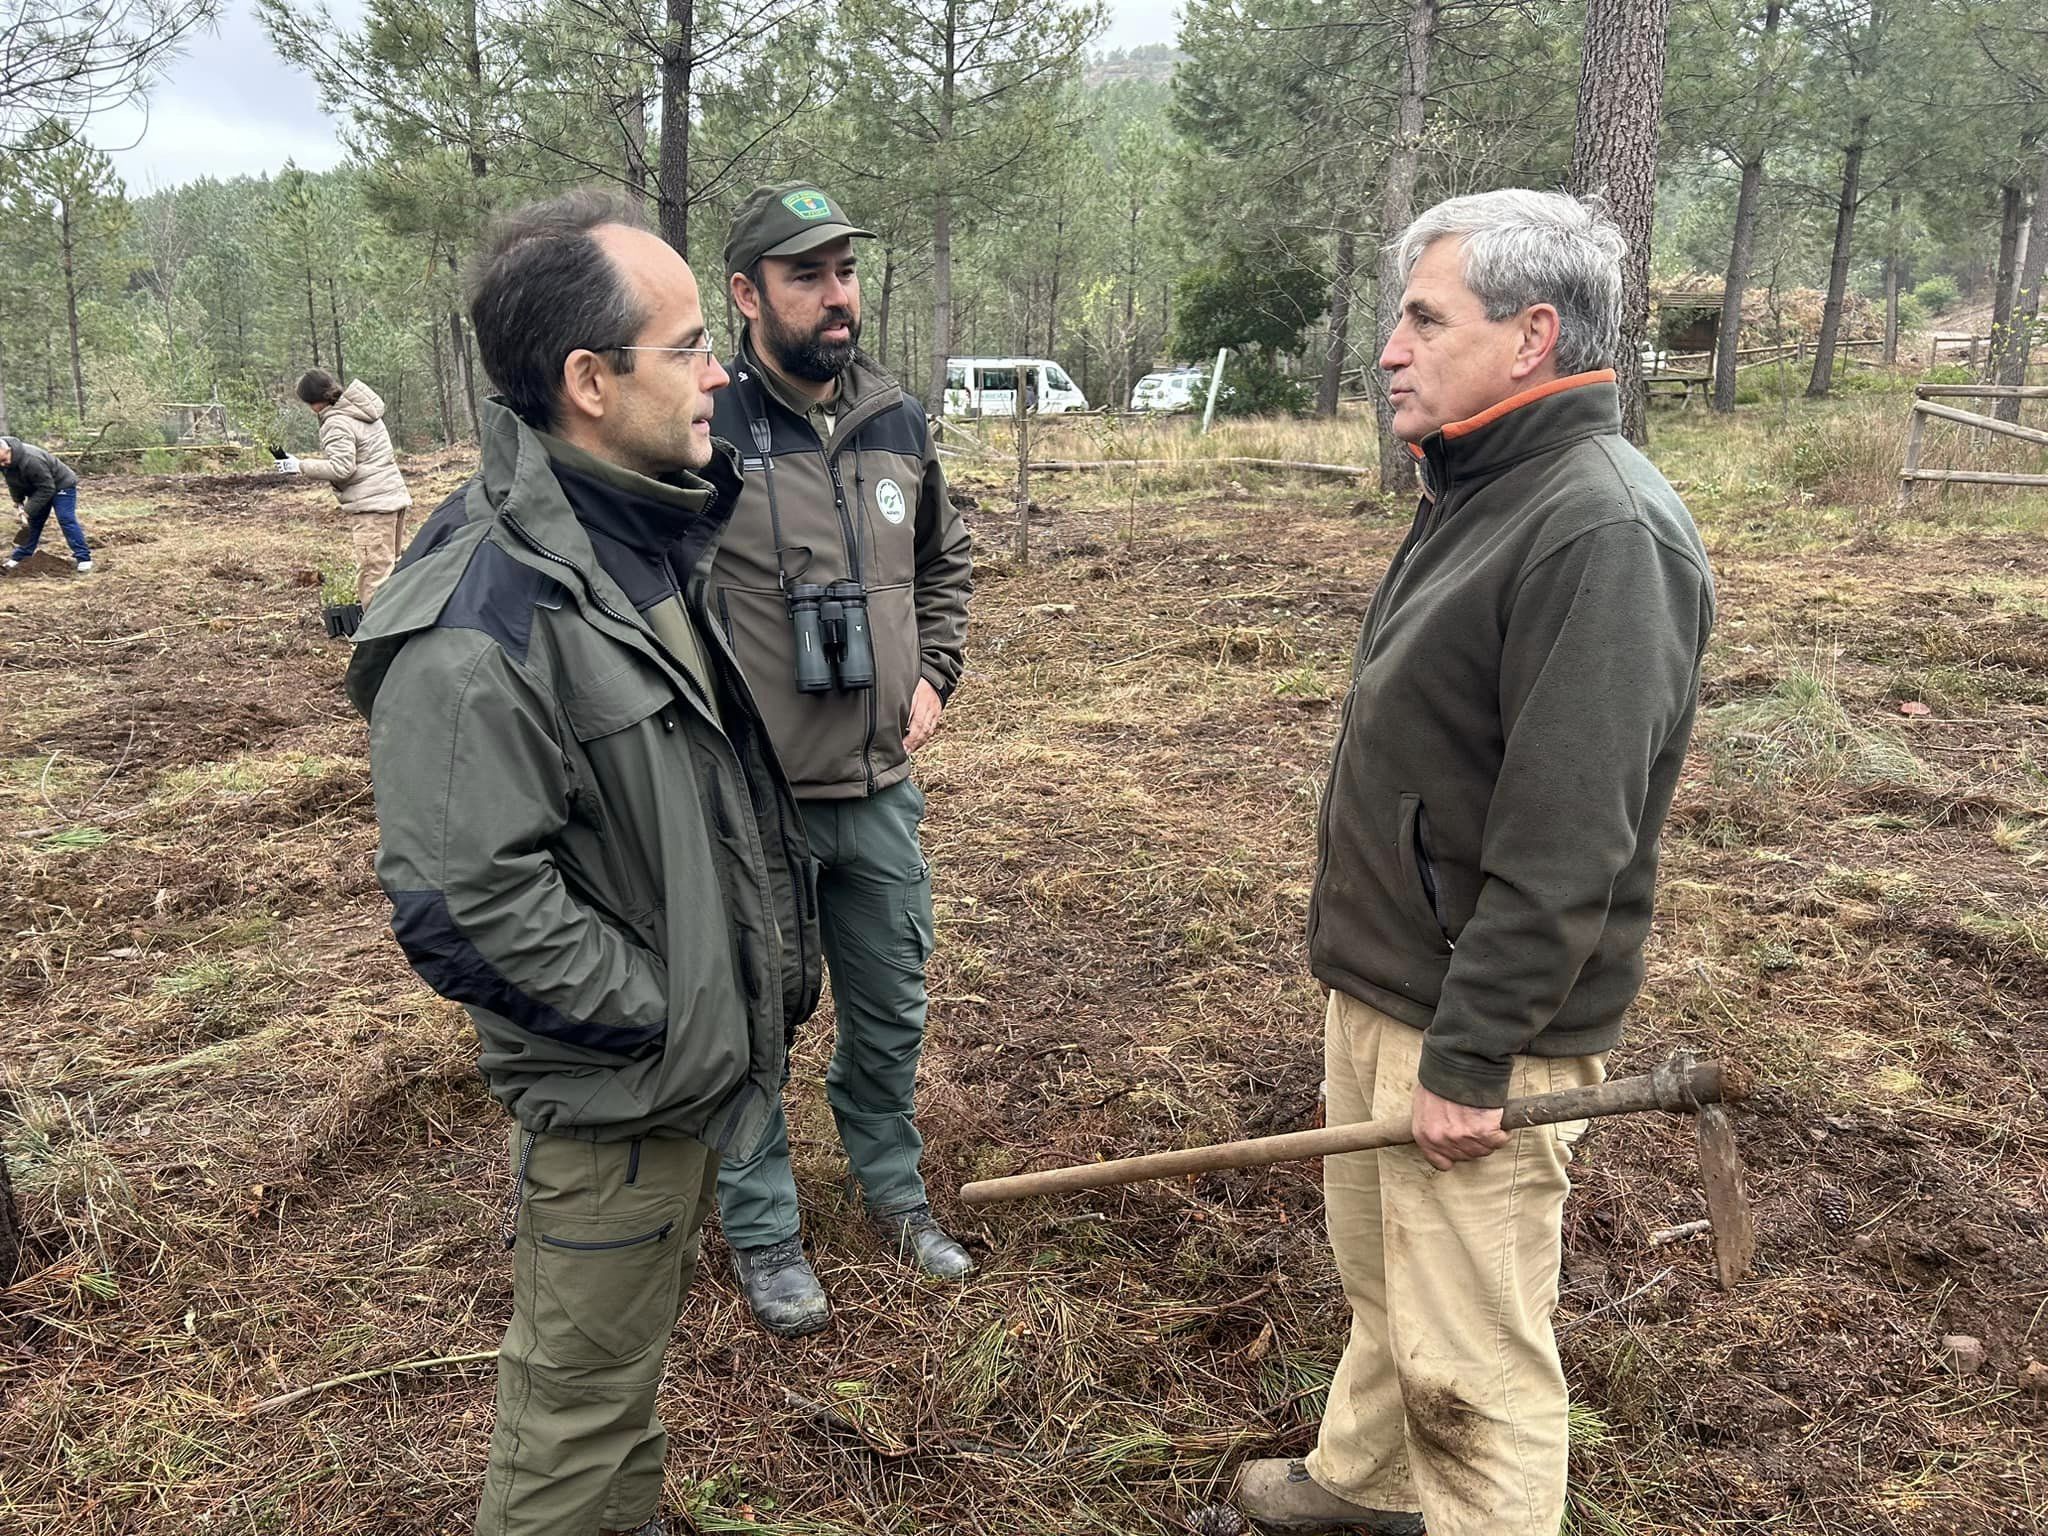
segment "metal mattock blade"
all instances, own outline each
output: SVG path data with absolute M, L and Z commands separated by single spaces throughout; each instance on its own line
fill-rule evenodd
M 1731 1122 L 1724 1108 L 1716 1104 L 1703 1106 L 1695 1115 L 1700 1168 L 1712 1230 L 1712 1239 L 1719 1283 L 1723 1289 L 1732 1289 L 1748 1272 L 1755 1254 L 1756 1240 L 1742 1161 L 1734 1139 Z

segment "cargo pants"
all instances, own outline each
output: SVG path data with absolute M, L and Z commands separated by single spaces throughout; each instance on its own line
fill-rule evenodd
M 818 887 L 821 938 L 835 1005 L 837 1040 L 826 1078 L 826 1096 L 851 1167 L 873 1212 L 897 1212 L 927 1203 L 919 1167 L 923 1142 L 914 1121 L 914 1086 L 927 1015 L 925 969 L 935 943 L 930 874 L 917 836 L 926 806 L 922 792 L 908 778 L 867 798 L 802 801 L 805 830 L 820 868 Z M 719 1171 L 718 1192 L 723 1233 L 733 1248 L 760 1247 L 796 1236 L 801 1226 L 784 1112 L 779 1102 L 760 1146 L 751 1158 L 728 1163 Z
M 1566 1385 L 1552 1328 L 1572 1145 L 1585 1129 L 1584 1122 L 1522 1129 L 1492 1155 L 1439 1172 L 1411 1145 L 1324 1159 L 1327 1228 L 1351 1311 L 1350 1332 L 1307 1469 L 1318 1485 L 1358 1505 L 1423 1514 L 1431 1536 L 1557 1536 L 1565 1505 L 1568 1442 Z M 1327 1119 L 1333 1125 L 1411 1114 L 1424 1033 L 1342 993 L 1332 993 L 1326 1020 Z M 1587 1086 L 1604 1081 L 1604 1057 L 1545 1058 L 1517 1055 L 1512 1060 L 1511 1098 Z
M 499 1354 L 495 1421 L 476 1531 L 482 1536 L 593 1536 L 600 1531 L 631 1531 L 658 1513 L 667 1435 L 656 1404 L 665 1349 L 697 1266 L 701 1228 L 712 1203 L 718 1154 L 692 1139 L 668 1138 L 602 1143 L 515 1130 L 511 1138 L 515 1178 L 520 1185 L 514 1252 L 514 1315 Z

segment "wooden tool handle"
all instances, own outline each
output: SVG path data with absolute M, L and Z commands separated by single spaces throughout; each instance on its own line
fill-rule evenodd
M 1228 1143 L 1189 1148 L 973 1182 L 961 1188 L 960 1199 L 967 1205 L 984 1205 L 1191 1174 L 1242 1168 L 1401 1145 L 1412 1142 L 1412 1124 L 1406 1116 L 1382 1121 L 1352 1123 Z M 1680 1113 L 1743 1095 L 1735 1074 L 1715 1062 L 1697 1062 L 1688 1051 L 1676 1051 L 1651 1073 L 1514 1101 L 1505 1106 L 1502 1125 L 1509 1130 L 1656 1109 Z

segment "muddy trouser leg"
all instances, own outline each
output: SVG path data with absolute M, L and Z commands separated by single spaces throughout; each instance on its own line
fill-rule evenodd
M 1327 1230 L 1351 1311 L 1350 1334 L 1328 1397 L 1317 1446 L 1306 1459 L 1310 1474 L 1322 1486 L 1356 1503 L 1393 1512 L 1420 1509 L 1407 1459 L 1402 1398 L 1388 1336 L 1387 1291 L 1378 1154 L 1362 1151 L 1323 1159 Z M 1336 1125 L 1373 1119 L 1379 1033 L 1363 1021 L 1368 1009 L 1333 991 L 1325 1016 L 1326 1123 Z
M 1383 1349 L 1399 1384 L 1408 1461 L 1431 1536 L 1555 1536 L 1565 1510 L 1568 1400 L 1551 1321 L 1557 1297 L 1562 1221 L 1572 1144 L 1585 1129 L 1578 1123 L 1521 1131 L 1491 1156 L 1439 1173 L 1411 1146 L 1370 1153 L 1378 1160 L 1386 1305 Z M 1367 1038 L 1374 1067 L 1371 1119 L 1410 1113 L 1423 1033 L 1345 997 L 1355 1056 Z M 1512 1057 L 1512 1098 L 1588 1085 L 1604 1080 L 1604 1057 L 1548 1058 Z M 1351 1481 L 1357 1461 L 1327 1420 L 1311 1471 L 1332 1491 L 1370 1503 Z
M 405 513 L 401 512 L 351 513 L 351 541 L 358 570 L 356 603 L 366 608 L 376 591 L 389 576 L 402 551 L 403 528 Z
M 908 778 L 864 800 L 831 802 L 839 819 L 838 860 L 820 874 L 820 934 L 831 978 L 837 1025 L 836 1046 L 826 1077 L 826 1095 L 849 1161 L 869 1208 L 877 1213 L 898 1212 L 927 1203 L 920 1171 L 922 1139 L 914 1120 L 914 1089 L 927 1015 L 925 969 L 935 943 L 930 873 L 918 842 L 925 797 Z
M 528 1157 L 514 1258 L 514 1316 L 500 1351 L 494 1428 L 477 1528 L 478 1536 L 591 1536 L 599 1530 L 630 1530 L 654 1516 L 659 1506 L 666 1438 L 656 1403 L 666 1345 L 696 1268 L 701 1227 L 713 1197 L 718 1157 L 701 1143 L 675 1138 L 601 1144 L 539 1134 Z M 529 1133 L 514 1130 L 515 1168 Z

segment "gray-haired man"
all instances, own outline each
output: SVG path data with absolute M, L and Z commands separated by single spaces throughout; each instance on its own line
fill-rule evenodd
M 1425 213 L 1403 236 L 1401 318 L 1382 357 L 1400 435 L 1418 458 L 1424 488 L 1416 519 L 1367 613 L 1327 790 L 1308 931 L 1312 969 L 1332 989 L 1324 1039 L 1331 1122 L 1412 1115 L 1416 1146 L 1326 1159 L 1327 1224 L 1353 1318 L 1316 1447 L 1307 1459 L 1251 1462 L 1238 1483 L 1238 1505 L 1269 1531 L 1365 1530 L 1452 1536 L 1555 1536 L 1563 1513 L 1567 1461 L 1566 1390 L 1552 1329 L 1571 1145 L 1582 1125 L 1503 1132 L 1506 1099 L 1597 1082 L 1642 978 L 1660 832 L 1687 748 L 1714 606 L 1707 561 L 1691 518 L 1663 477 L 1622 438 L 1611 361 L 1619 331 L 1621 236 L 1594 206 L 1559 194 L 1504 191 L 1453 199 Z

